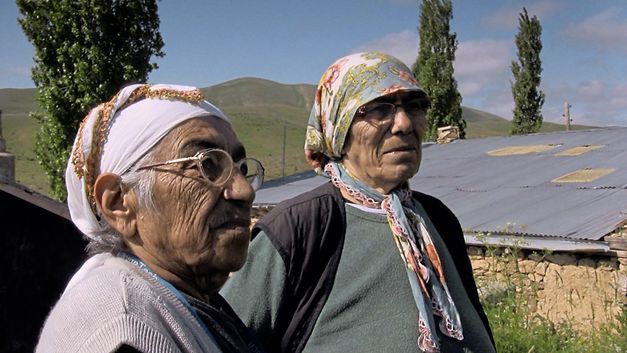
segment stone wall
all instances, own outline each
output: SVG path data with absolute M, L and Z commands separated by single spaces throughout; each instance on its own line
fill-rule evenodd
M 504 293 L 508 288 L 523 293 L 531 310 L 555 323 L 569 323 L 576 329 L 594 329 L 616 318 L 621 311 L 625 309 L 627 289 L 627 270 L 624 260 L 612 255 L 606 256 L 565 253 L 544 253 L 504 248 L 488 248 L 470 247 L 469 252 L 475 275 L 481 293 L 486 299 Z

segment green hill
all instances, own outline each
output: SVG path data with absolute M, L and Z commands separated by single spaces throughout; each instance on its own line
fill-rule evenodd
M 304 133 L 314 95 L 315 86 L 307 84 L 283 84 L 259 78 L 241 78 L 201 89 L 207 99 L 222 109 L 232 120 L 239 137 L 247 148 L 248 154 L 261 160 L 266 168 L 268 179 L 279 177 L 284 173 L 287 175 L 308 169 L 303 153 Z M 3 134 L 6 140 L 8 150 L 16 156 L 16 177 L 19 182 L 45 194 L 50 193 L 42 170 L 36 161 L 33 149 L 33 142 L 38 123 L 28 115 L 37 108 L 35 97 L 36 89 L 0 89 L 0 108 L 3 112 L 2 117 Z M 491 136 L 509 136 L 511 122 L 499 116 L 464 106 L 462 112 L 467 124 L 467 138 L 477 138 Z M 542 128 L 542 132 L 564 130 L 563 126 L 545 122 Z M 573 129 L 590 128 L 583 126 L 572 126 Z

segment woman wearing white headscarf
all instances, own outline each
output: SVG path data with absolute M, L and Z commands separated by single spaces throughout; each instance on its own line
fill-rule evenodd
M 262 351 L 256 340 L 217 292 L 232 271 L 239 269 L 245 261 L 250 235 L 249 227 L 250 211 L 254 193 L 263 179 L 263 169 L 258 161 L 246 157 L 244 148 L 237 138 L 227 117 L 205 99 L 197 88 L 171 85 L 132 85 L 123 89 L 110 100 L 93 109 L 86 117 L 79 128 L 66 171 L 69 210 L 73 221 L 89 240 L 90 257 L 71 279 L 46 321 L 37 346 L 37 352 L 258 352 Z
M 453 213 L 436 198 L 409 189 L 408 181 L 419 169 L 429 99 L 418 85 L 409 68 L 397 59 L 386 54 L 370 52 L 350 55 L 339 59 L 324 72 L 317 89 L 307 129 L 305 148 L 306 157 L 317 172 L 331 178 L 329 183 L 280 204 L 256 224 L 249 259 L 244 268 L 228 281 L 222 293 L 247 325 L 255 331 L 268 350 L 287 352 L 408 352 L 487 353 L 495 351 L 488 322 L 480 304 L 460 225 Z M 252 298 L 245 298 L 244 293 L 259 293 Z

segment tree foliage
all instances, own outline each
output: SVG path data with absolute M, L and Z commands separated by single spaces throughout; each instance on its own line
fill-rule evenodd
M 513 112 L 512 130 L 512 134 L 525 134 L 539 131 L 542 125 L 543 118 L 541 111 L 544 101 L 545 94 L 539 89 L 542 70 L 540 55 L 542 48 L 541 35 L 542 29 L 539 21 L 536 16 L 530 18 L 525 7 L 522 12 L 519 17 L 519 31 L 516 37 L 516 44 L 518 51 L 518 62 L 512 61 L 511 68 L 515 82 L 511 83 L 513 97 L 515 105 Z
M 462 116 L 461 104 L 462 98 L 457 88 L 457 82 L 453 76 L 454 72 L 453 64 L 458 43 L 455 33 L 451 33 L 449 23 L 452 18 L 452 0 L 423 0 L 421 6 L 419 33 L 420 39 L 418 58 L 414 66 L 414 74 L 431 99 L 431 107 L 427 113 L 428 127 L 424 137 L 428 140 L 434 140 L 437 136 L 437 128 L 451 125 L 459 127 L 460 138 L 464 138 L 466 123 Z
M 150 72 L 158 66 L 150 61 L 152 56 L 162 57 L 163 41 L 160 34 L 156 0 L 16 0 L 21 15 L 18 20 L 25 34 L 35 49 L 34 66 L 32 70 L 32 78 L 38 90 L 38 101 L 43 113 L 32 114 L 40 121 L 41 128 L 36 137 L 35 154 L 47 174 L 54 197 L 65 200 L 64 172 L 71 146 L 80 122 L 89 110 L 98 103 L 109 99 L 123 86 L 130 83 L 145 82 Z

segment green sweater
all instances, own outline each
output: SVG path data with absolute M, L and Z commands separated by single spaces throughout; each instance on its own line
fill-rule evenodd
M 417 352 L 418 314 L 405 269 L 387 222 L 385 215 L 364 211 L 347 205 L 346 209 L 347 225 L 345 241 L 333 288 L 303 352 Z M 280 256 L 266 235 L 262 231 L 251 244 L 250 257 L 244 269 L 234 275 L 221 292 L 241 318 L 265 343 L 272 335 L 276 313 L 279 309 L 286 276 L 285 267 Z M 434 242 L 438 248 L 452 295 L 462 318 L 465 339 L 461 342 L 440 335 L 442 352 L 494 352 L 490 339 L 466 294 L 450 257 L 437 233 L 433 231 Z

